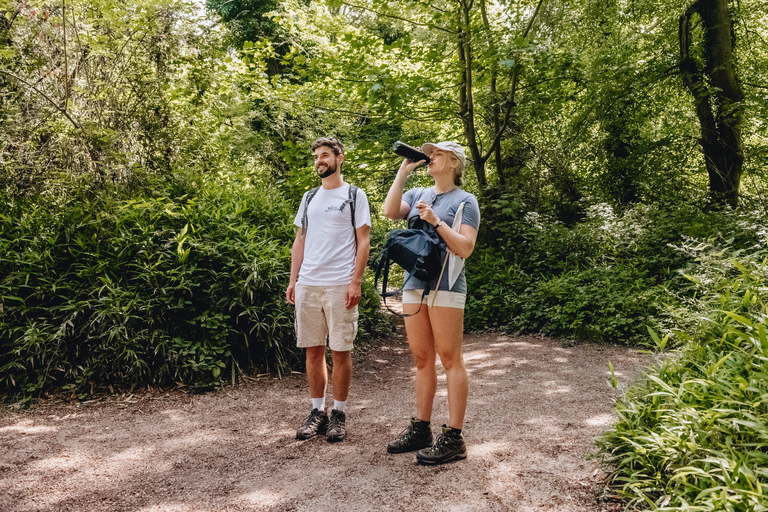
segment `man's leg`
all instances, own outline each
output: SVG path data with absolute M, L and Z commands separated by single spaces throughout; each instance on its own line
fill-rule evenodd
M 346 402 L 348 397 L 352 374 L 352 362 L 351 351 L 332 351 L 332 356 L 333 364 L 332 375 L 333 395 L 335 401 Z
M 297 439 L 309 439 L 326 431 L 328 423 L 328 417 L 325 410 L 324 401 L 325 393 L 327 382 L 327 369 L 325 361 L 325 346 L 317 346 L 306 348 L 306 369 L 308 385 L 313 404 L 312 410 L 299 427 L 297 431 Z
M 297 430 L 297 439 L 308 439 L 326 431 L 328 419 L 324 404 L 325 393 L 328 379 L 325 358 L 325 340 L 327 332 L 327 328 L 321 302 L 321 291 L 315 287 L 305 287 L 299 284 L 296 288 L 296 322 L 298 346 L 305 348 L 305 364 L 307 376 L 307 381 L 312 401 L 312 408 L 310 413 L 301 424 Z
M 326 346 L 306 347 L 306 372 L 308 385 L 310 393 L 311 399 L 325 398 L 328 378 L 326 361 L 325 356 L 326 350 Z
M 329 345 L 332 352 L 333 368 L 331 378 L 333 386 L 334 404 L 329 422 L 326 438 L 329 442 L 342 441 L 346 435 L 346 403 L 349 395 L 352 373 L 352 360 L 351 353 L 357 332 L 358 320 L 358 307 L 346 308 L 346 285 L 328 288 L 327 300 L 324 304 L 329 328 Z
M 326 434 L 327 441 L 332 442 L 342 441 L 346 435 L 346 401 L 348 397 L 351 380 L 352 370 L 352 364 L 351 351 L 332 351 L 333 364 L 332 375 L 331 377 L 333 385 L 334 405 L 332 409 Z

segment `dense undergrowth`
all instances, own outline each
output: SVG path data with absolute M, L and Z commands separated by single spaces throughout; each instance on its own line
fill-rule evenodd
M 766 314 L 768 310 L 768 250 L 724 250 L 712 243 L 689 244 L 688 251 L 698 255 L 696 263 L 688 268 L 691 288 L 697 292 L 684 301 L 675 313 L 682 329 L 671 334 L 686 342 L 680 350 L 666 354 L 647 374 L 643 380 L 630 387 L 616 405 L 618 422 L 598 439 L 602 460 L 609 472 L 613 495 L 627 501 L 630 510 L 699 511 L 762 511 L 768 509 L 768 340 L 766 333 Z M 664 349 L 668 338 L 651 333 L 659 349 Z
M 299 366 L 301 358 L 295 346 L 292 306 L 286 304 L 284 292 L 290 270 L 290 246 L 293 239 L 293 208 L 273 190 L 241 182 L 217 185 L 211 182 L 180 195 L 118 194 L 100 193 L 92 197 L 70 196 L 65 199 L 7 200 L 0 207 L 0 385 L 5 395 L 31 397 L 56 386 L 84 396 L 96 387 L 140 385 L 184 385 L 205 390 L 236 378 L 239 372 L 254 367 L 278 372 Z M 374 335 L 388 326 L 378 313 L 378 301 L 370 285 L 365 287 L 360 339 Z
M 721 250 L 750 248 L 764 243 L 765 236 L 760 218 L 744 212 L 705 212 L 694 206 L 659 207 L 639 205 L 622 213 L 603 203 L 590 207 L 582 221 L 569 227 L 551 217 L 522 211 L 513 201 L 499 200 L 484 212 L 482 240 L 466 265 L 470 294 L 465 321 L 470 329 L 500 328 L 518 332 L 540 332 L 573 340 L 607 342 L 634 345 L 647 343 L 649 327 L 664 331 L 681 320 L 670 316 L 670 312 L 681 299 L 678 295 L 690 292 L 690 284 L 681 272 L 697 259 L 685 246 L 712 240 Z

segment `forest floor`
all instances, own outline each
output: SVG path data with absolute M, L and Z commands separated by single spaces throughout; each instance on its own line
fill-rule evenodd
M 544 336 L 511 336 L 494 333 L 472 334 L 465 337 L 465 359 L 470 377 L 469 405 L 464 430 L 469 452 L 466 460 L 435 467 L 416 465 L 414 453 L 389 455 L 385 445 L 406 426 L 414 410 L 412 380 L 414 371 L 401 325 L 391 338 L 377 341 L 356 355 L 355 371 L 347 412 L 348 439 L 331 445 L 323 437 L 304 441 L 295 440 L 295 429 L 310 410 L 304 375 L 252 376 L 233 386 L 205 394 L 150 390 L 80 402 L 50 399 L 25 410 L 6 406 L 0 412 L 0 511 L 106 511 L 402 511 L 606 512 L 620 509 L 617 504 L 603 498 L 601 488 L 605 475 L 591 456 L 597 452 L 592 439 L 612 424 L 615 392 L 609 385 L 609 361 L 624 386 L 651 362 L 649 356 L 622 346 L 583 344 L 567 346 Z M 440 373 L 432 427 L 435 434 L 448 415 L 444 375 Z

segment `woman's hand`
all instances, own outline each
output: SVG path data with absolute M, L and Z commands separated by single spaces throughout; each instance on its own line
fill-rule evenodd
M 438 225 L 439 219 L 431 207 L 423 200 L 419 200 L 415 206 L 419 212 L 419 217 L 424 221 L 434 226 Z
M 423 161 L 414 162 L 406 158 L 403 161 L 391 186 L 383 205 L 383 212 L 386 217 L 392 219 L 405 219 L 410 211 L 410 205 L 402 200 L 404 188 L 408 177 Z
M 406 178 L 418 167 L 426 163 L 423 159 L 416 162 L 406 158 L 402 162 L 399 170 L 398 171 L 398 175 L 402 175 Z

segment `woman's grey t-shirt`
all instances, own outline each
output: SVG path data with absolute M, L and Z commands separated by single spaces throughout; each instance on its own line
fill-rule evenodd
M 480 220 L 480 212 L 477 200 L 474 195 L 459 188 L 455 188 L 447 193 L 436 194 L 433 187 L 428 188 L 417 188 L 411 189 L 404 193 L 403 200 L 411 207 L 408 217 L 409 221 L 414 216 L 418 218 L 419 213 L 415 205 L 421 199 L 431 206 L 436 215 L 450 228 L 453 224 L 457 210 L 462 202 L 466 202 L 463 209 L 461 223 L 479 230 Z M 465 273 L 463 269 L 450 291 L 466 294 L 467 290 Z M 425 288 L 426 282 L 411 277 L 403 289 L 409 290 Z M 440 283 L 439 290 L 449 290 L 447 268 Z M 436 289 L 437 277 L 430 284 L 430 290 Z M 441 239 L 441 247 L 445 250 L 447 244 Z

